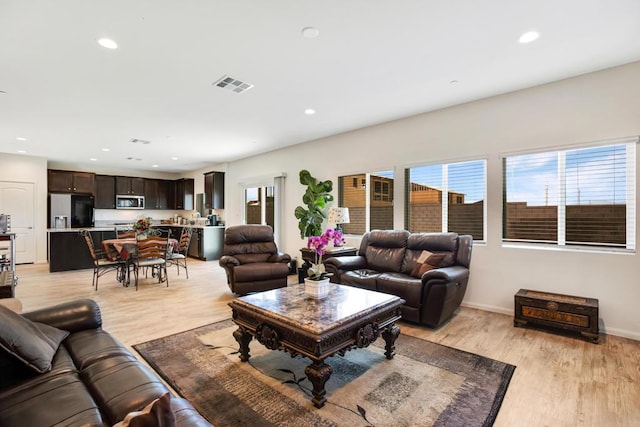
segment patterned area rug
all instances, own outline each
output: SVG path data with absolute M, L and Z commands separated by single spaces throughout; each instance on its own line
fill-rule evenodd
M 396 355 L 392 361 L 384 357 L 384 340 L 380 339 L 367 348 L 349 351 L 343 356 L 333 356 L 326 361 L 335 369 L 326 385 L 328 402 L 322 409 L 316 409 L 310 401 L 312 385 L 303 373 L 310 360 L 278 351 L 269 351 L 254 340 L 249 344 L 251 357 L 248 363 L 241 363 L 238 357 L 238 346 L 232 335 L 236 327 L 229 319 L 189 331 L 133 346 L 146 361 L 179 393 L 188 400 L 216 427 L 232 426 L 489 426 L 493 424 L 514 371 L 514 366 L 403 334 L 396 340 Z

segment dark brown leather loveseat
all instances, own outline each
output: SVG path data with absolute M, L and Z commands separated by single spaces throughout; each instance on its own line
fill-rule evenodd
M 93 300 L 85 299 L 62 304 L 21 315 L 2 311 L 3 327 L 18 328 L 33 328 L 33 336 L 39 336 L 42 331 L 55 334 L 62 340 L 58 347 L 47 341 L 53 359 L 47 362 L 39 358 L 26 362 L 35 364 L 37 369 L 45 362 L 46 368 L 44 373 L 37 373 L 31 364 L 25 364 L 24 355 L 34 349 L 29 334 L 16 334 L 12 337 L 3 331 L 4 336 L 0 350 L 0 367 L 2 377 L 0 387 L 0 426 L 50 426 L 54 425 L 75 426 L 110 426 L 121 421 L 129 412 L 138 411 L 169 391 L 163 383 L 127 349 L 101 328 L 102 321 L 99 307 Z M 171 396 L 166 411 L 178 426 L 211 426 L 185 399 Z M 33 322 L 24 322 L 24 317 Z
M 287 279 L 289 272 L 290 255 L 280 252 L 274 241 L 273 229 L 267 225 L 239 225 L 228 227 L 225 231 L 223 251 L 219 263 L 225 270 L 229 287 L 235 295 L 245 295 L 249 293 L 270 290 L 287 286 Z
M 332 257 L 324 262 L 327 271 L 333 274 L 331 281 L 338 283 L 396 295 L 404 299 L 405 303 L 402 307 L 402 319 L 436 328 L 451 316 L 459 306 L 467 289 L 473 237 L 454 233 L 411 233 L 405 230 L 376 230 L 364 234 L 357 256 Z

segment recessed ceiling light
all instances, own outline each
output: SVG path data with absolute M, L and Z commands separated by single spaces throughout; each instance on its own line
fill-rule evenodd
M 111 150 L 108 148 L 102 148 L 102 151 L 104 152 L 108 152 Z
M 27 152 L 24 150 L 18 150 L 17 152 L 23 154 Z
M 178 160 L 178 157 L 171 157 L 171 160 Z
M 88 160 L 93 161 L 97 161 L 97 159 L 95 158 L 91 158 Z
M 98 44 L 105 48 L 110 49 L 116 49 L 118 48 L 118 44 L 113 40 L 108 38 L 101 38 L 97 40 Z
M 16 137 L 16 140 L 21 141 L 27 141 L 27 138 L 23 137 Z
M 319 31 L 317 28 L 313 27 L 305 27 L 302 29 L 302 33 L 303 37 L 308 38 L 317 38 L 319 35 Z
M 525 33 L 520 36 L 519 41 L 521 43 L 526 44 L 524 43 L 529 43 L 535 40 L 539 37 L 539 33 L 538 33 L 534 31 L 530 31 Z
M 155 164 L 151 166 L 154 168 L 157 168 L 158 166 L 159 165 Z
M 307 115 L 313 115 L 317 112 L 313 109 L 307 109 L 303 112 Z

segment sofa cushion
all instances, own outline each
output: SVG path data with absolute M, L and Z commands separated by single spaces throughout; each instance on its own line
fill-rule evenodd
M 68 336 L 69 332 L 61 330 L 45 324 L 32 322 L 27 319 L 3 306 L 0 306 L 0 347 L 37 372 L 42 373 L 51 370 L 51 362 L 61 342 Z
M 458 233 L 449 232 L 447 233 L 414 233 L 409 236 L 407 240 L 407 248 L 403 262 L 400 271 L 406 274 L 411 275 L 418 259 L 424 250 L 434 253 L 445 254 L 444 258 L 439 265 L 439 267 L 447 267 L 456 264 L 456 254 L 458 247 Z
M 96 401 L 111 425 L 124 419 L 127 414 L 134 411 L 139 411 L 155 399 L 168 391 L 165 385 L 145 366 L 140 363 L 132 354 L 118 356 L 114 356 L 97 361 L 81 372 L 81 376 Z
M 45 381 L 35 382 L 28 387 L 22 387 L 19 391 L 11 389 L 1 395 L 0 402 L 0 426 L 50 426 L 54 425 L 77 426 L 83 425 L 101 426 L 106 424 L 98 406 L 89 393 L 77 373 L 68 373 L 50 377 Z
M 279 277 L 286 277 L 288 274 L 289 268 L 288 264 L 283 263 L 255 262 L 257 263 L 245 264 L 235 267 L 233 273 L 236 282 L 249 282 L 266 280 Z
M 174 427 L 176 423 L 175 417 L 172 411 L 171 404 L 171 397 L 169 391 L 153 401 L 140 411 L 135 411 L 130 413 L 120 422 L 114 425 L 114 427 Z
M 74 333 L 65 340 L 64 345 L 68 350 L 79 370 L 83 370 L 92 364 L 105 358 L 121 355 L 128 355 L 131 353 L 111 335 L 101 329 L 91 329 Z
M 347 271 L 341 275 L 341 284 L 343 284 L 364 289 L 377 291 L 376 280 L 380 274 L 376 271 L 367 269 L 359 269 L 352 271 Z
M 395 295 L 405 300 L 405 305 L 413 307 L 421 307 L 423 289 L 424 287 L 421 280 L 410 277 L 401 273 L 382 273 L 377 279 L 378 291 L 381 292 Z
M 257 253 L 237 254 L 233 256 L 238 259 L 241 265 L 242 264 L 259 263 L 263 263 L 267 262 L 272 254 L 272 253 L 266 252 L 262 253 Z
M 5 394 L 18 393 L 25 389 L 49 380 L 58 375 L 78 372 L 74 363 L 63 344 L 61 345 L 51 361 L 52 369 L 45 373 L 38 373 L 18 360 L 14 357 L 8 354 L 0 356 L 0 372 L 3 372 L 0 376 L 0 401 Z
M 367 268 L 381 272 L 393 271 L 398 273 L 401 269 L 407 245 L 407 239 L 409 236 L 409 232 L 405 230 L 375 230 L 368 233 L 366 240 L 361 247 L 360 254 L 365 256 L 367 263 Z M 362 246 L 366 244 L 364 248 Z

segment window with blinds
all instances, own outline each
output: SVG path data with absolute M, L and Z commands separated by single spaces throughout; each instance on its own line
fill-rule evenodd
M 585 246 L 635 250 L 635 149 L 637 138 L 627 142 L 548 152 L 508 156 L 503 159 L 503 241 L 550 244 L 561 246 Z
M 376 229 L 393 229 L 393 202 L 394 198 L 393 189 L 393 170 L 389 170 L 338 177 L 339 206 L 349 208 L 350 223 L 342 224 L 344 234 L 361 235 L 368 231 Z
M 485 235 L 486 160 L 476 160 L 464 162 L 419 166 L 405 169 L 406 198 L 405 215 L 406 229 L 412 232 L 444 232 L 449 231 L 461 234 L 469 234 L 473 236 L 474 241 L 485 241 Z

